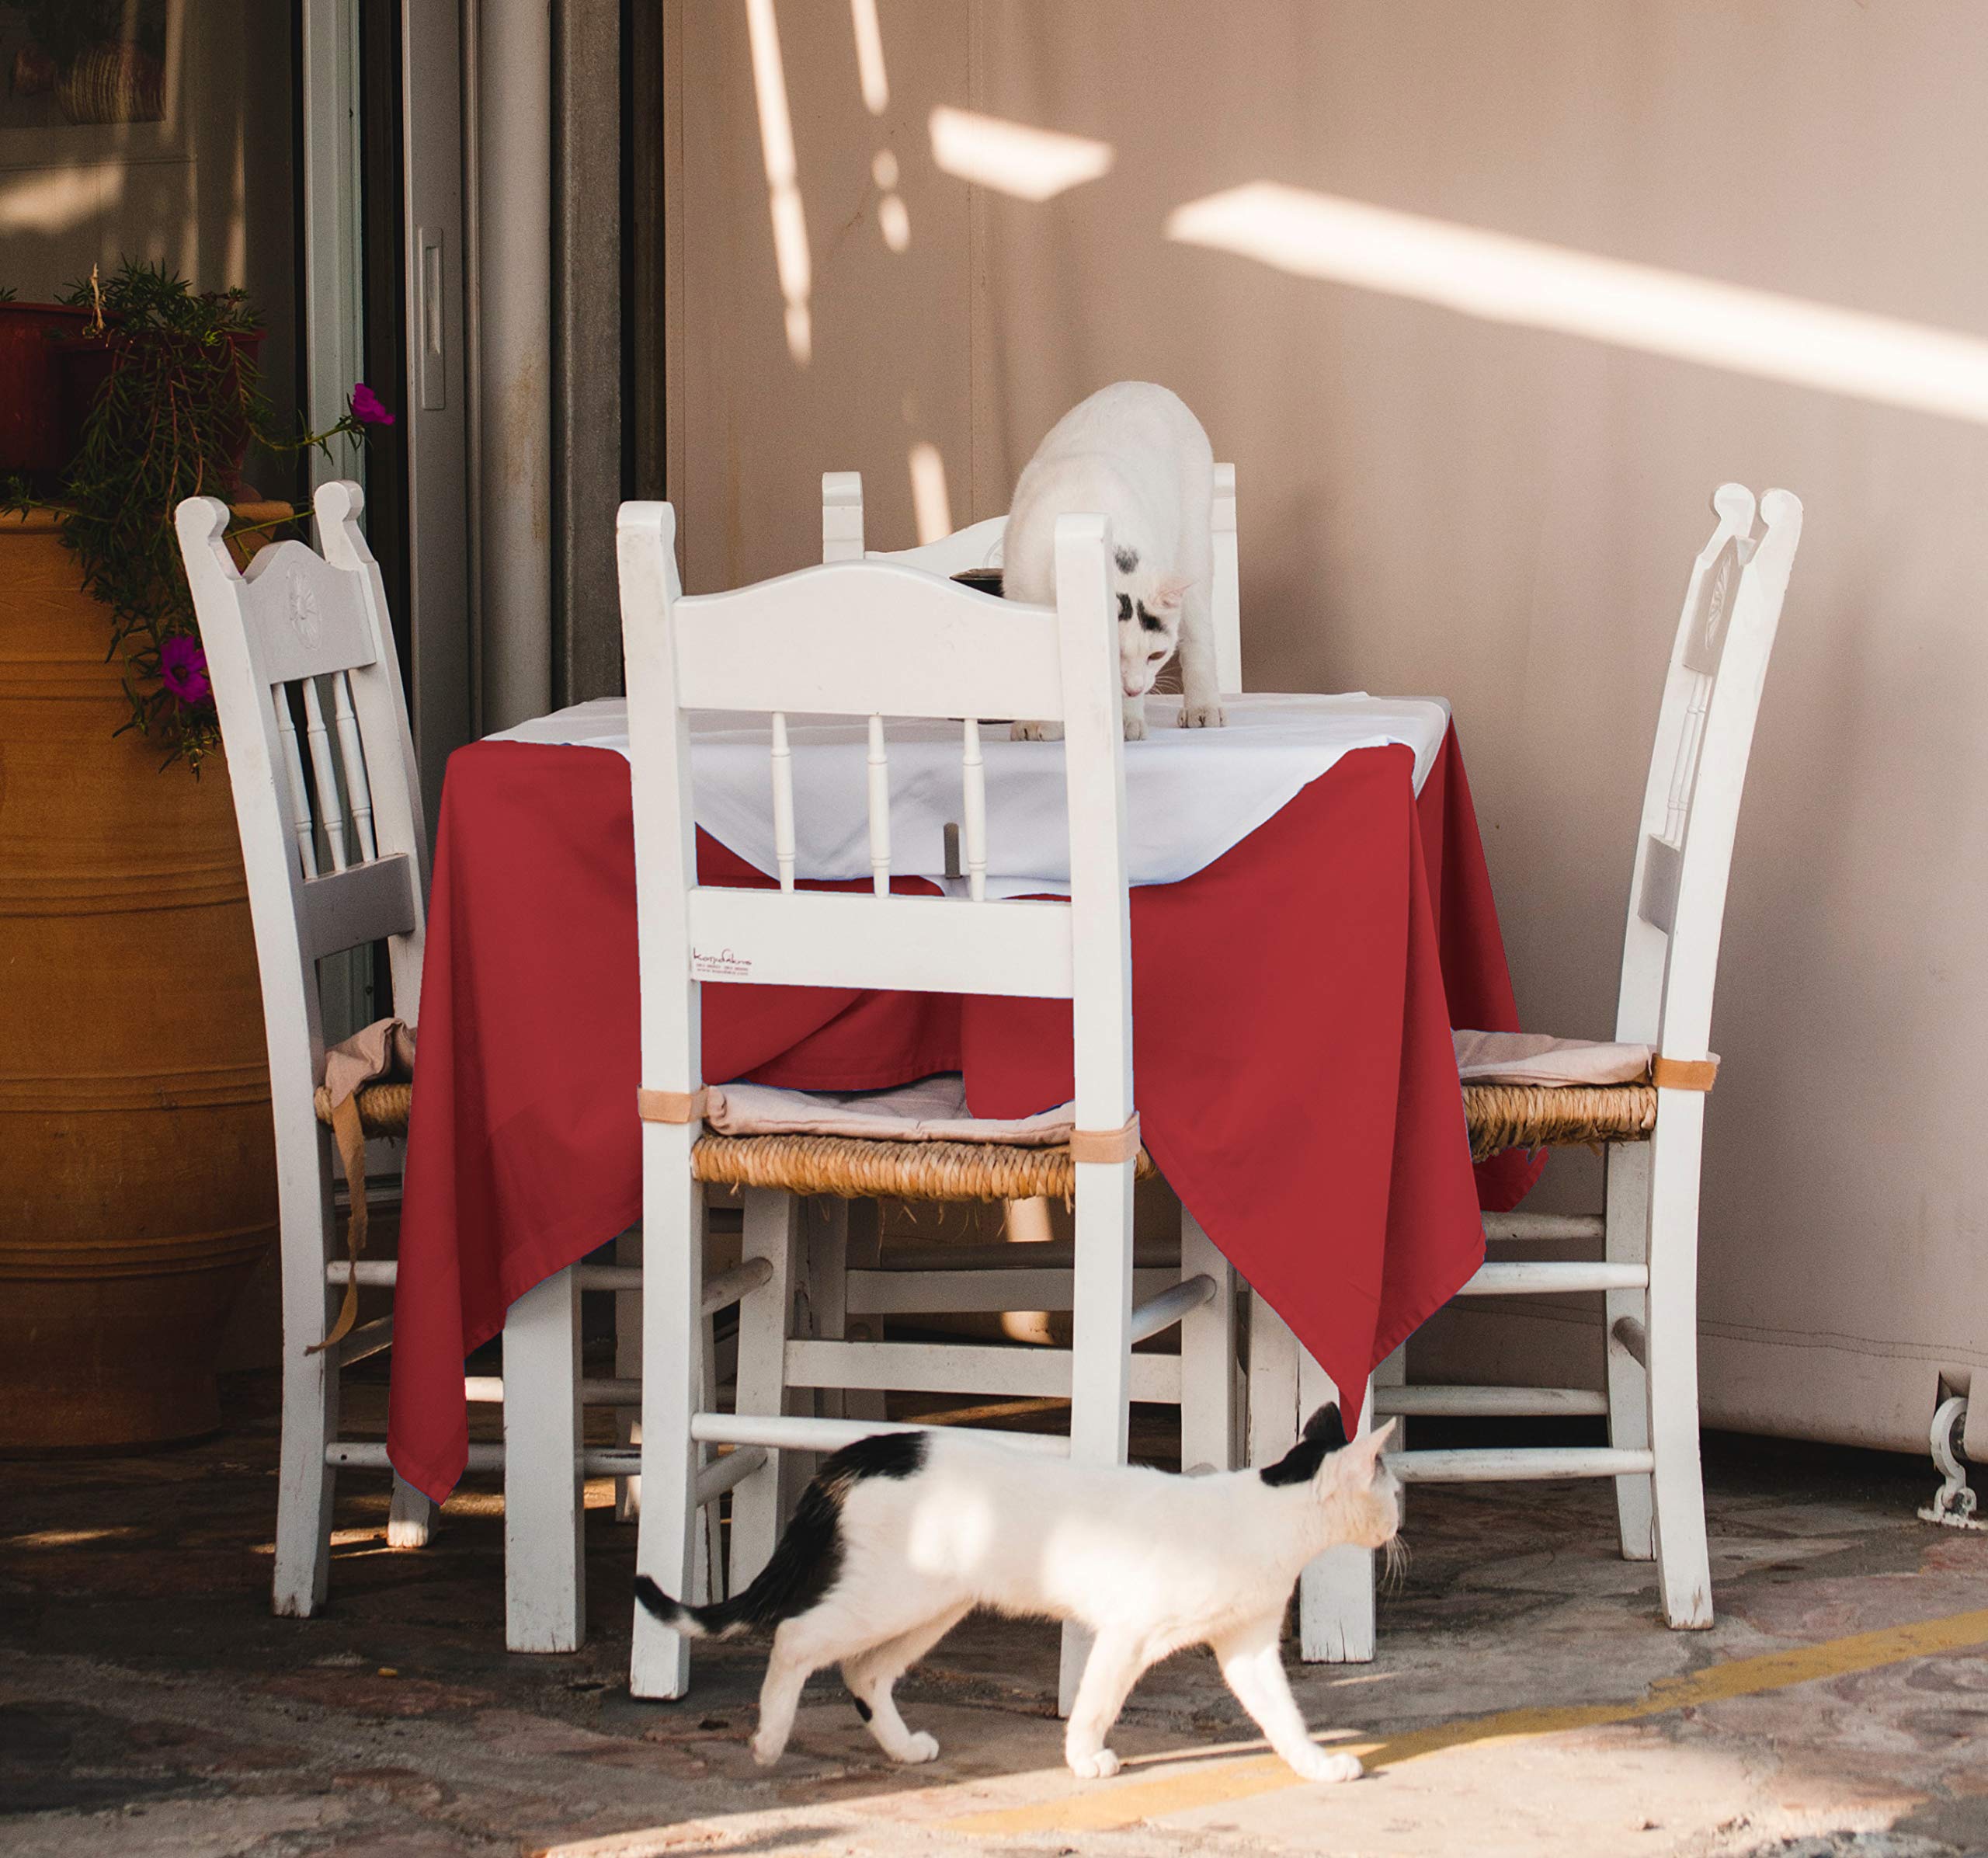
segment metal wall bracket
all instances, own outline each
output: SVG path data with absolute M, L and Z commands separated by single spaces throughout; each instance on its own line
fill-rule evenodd
M 1929 1432 L 1932 1456 L 1945 1480 L 1930 1505 L 1917 1512 L 1921 1520 L 1955 1528 L 1988 1532 L 1988 1522 L 1976 1517 L 1978 1495 L 1968 1484 L 1965 1470 L 1955 1452 L 1954 1442 L 1962 1432 L 1968 1407 L 1967 1399 L 1956 1395 L 1944 1400 L 1937 1408 Z

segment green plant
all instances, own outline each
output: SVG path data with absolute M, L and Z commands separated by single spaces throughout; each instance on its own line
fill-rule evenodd
M 0 287 L 0 302 L 10 302 L 16 300 L 17 293 L 14 287 Z
M 297 452 L 391 420 L 371 395 L 325 433 L 277 439 L 244 339 L 258 326 L 245 291 L 199 293 L 164 267 L 127 263 L 106 284 L 92 277 L 64 293 L 63 303 L 96 308 L 92 331 L 108 350 L 108 370 L 85 423 L 81 447 L 65 475 L 60 498 L 42 503 L 18 483 L 8 489 L 7 509 L 52 508 L 64 514 L 63 541 L 78 555 L 85 588 L 110 611 L 110 659 L 121 658 L 133 728 L 165 746 L 165 766 L 182 759 L 194 767 L 218 740 L 217 722 L 173 524 L 176 508 L 186 497 L 235 491 L 240 458 L 251 438 L 275 452 Z

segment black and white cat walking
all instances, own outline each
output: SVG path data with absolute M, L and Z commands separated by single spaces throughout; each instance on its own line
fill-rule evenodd
M 1376 1549 L 1392 1540 L 1399 1523 L 1398 1485 L 1380 1456 L 1392 1425 L 1347 1443 L 1336 1407 L 1324 1407 L 1284 1459 L 1263 1470 L 1186 1477 L 1138 1467 L 1083 1467 L 937 1430 L 874 1435 L 835 1453 L 808 1489 L 770 1563 L 742 1594 L 711 1606 L 686 1607 L 639 1576 L 638 1597 L 665 1624 L 697 1637 L 770 1630 L 774 1636 L 752 1750 L 763 1766 L 784 1752 L 804 1684 L 813 1671 L 838 1663 L 860 1713 L 890 1759 L 909 1764 L 933 1759 L 937 1742 L 906 1728 L 891 1696 L 895 1682 L 972 1609 L 1080 1623 L 1094 1639 L 1066 1731 L 1066 1761 L 1079 1776 L 1102 1778 L 1118 1771 L 1106 1739 L 1131 1688 L 1147 1668 L 1186 1646 L 1208 1644 L 1231 1688 L 1284 1760 L 1307 1780 L 1336 1783 L 1358 1776 L 1360 1761 L 1315 1745 L 1288 1687 L 1279 1647 L 1286 1606 L 1301 1571 L 1325 1548 L 1344 1543 Z

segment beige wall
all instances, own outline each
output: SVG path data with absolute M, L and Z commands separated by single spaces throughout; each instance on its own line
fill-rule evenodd
M 1983 428 L 1298 277 L 1164 239 L 1172 207 L 1258 179 L 1988 338 L 1988 19 L 1972 0 L 881 0 L 890 107 L 876 118 L 863 105 L 847 7 L 784 0 L 777 12 L 813 271 L 812 359 L 797 366 L 784 334 L 742 7 L 687 5 L 675 28 L 683 154 L 673 231 L 682 297 L 673 479 L 693 590 L 791 569 L 815 557 L 818 472 L 861 468 L 875 544 L 913 541 L 906 454 L 922 439 L 942 450 L 957 523 L 1000 510 L 1034 440 L 1074 398 L 1115 378 L 1151 377 L 1182 391 L 1239 472 L 1246 674 L 1253 687 L 1441 692 L 1454 701 L 1527 1025 L 1606 1035 L 1639 787 L 1682 576 L 1722 478 L 1797 490 L 1809 520 L 1762 718 L 1733 882 L 1715 1043 L 1729 1060 L 1710 1118 L 1701 1254 L 1709 1419 L 1907 1447 L 1923 1439 L 1940 1366 L 1988 1363 L 1988 1221 L 1972 1188 L 1983 1143 L 1976 1053 L 1988 1035 L 1983 703 L 1988 698 Z M 1110 174 L 1041 206 L 973 190 L 933 169 L 926 117 L 942 102 L 1106 141 L 1117 151 Z M 1424 1338 L 1420 1371 L 1494 1377 L 1546 1338 L 1571 1380 L 1597 1369 L 1593 1331 L 1567 1326 L 1448 1317 Z M 912 240 L 898 256 L 879 237 L 871 158 L 888 144 L 900 163 Z M 1537 1204 L 1560 1204 L 1590 1185 L 1586 1158 L 1557 1161 Z
M 174 68 L 167 124 L 0 130 L 0 286 L 12 286 L 22 301 L 47 301 L 98 264 L 108 273 L 123 257 L 165 263 L 205 291 L 242 284 L 248 290 L 269 329 L 262 360 L 265 388 L 280 409 L 292 402 L 296 371 L 290 9 L 262 0 L 182 0 L 186 33 Z

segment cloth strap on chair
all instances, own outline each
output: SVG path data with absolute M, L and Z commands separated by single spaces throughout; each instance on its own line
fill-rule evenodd
M 1676 1059 L 1659 1054 L 1653 1057 L 1650 1066 L 1650 1081 L 1658 1088 L 1708 1093 L 1713 1088 L 1720 1060 L 1715 1055 L 1701 1060 Z
M 708 1102 L 707 1091 L 701 1087 L 690 1094 L 639 1087 L 637 1093 L 638 1115 L 643 1122 L 679 1126 L 704 1119 Z
M 307 1348 L 307 1355 L 325 1352 L 342 1340 L 356 1324 L 359 1302 L 358 1263 L 363 1254 L 369 1223 L 366 1188 L 364 1141 L 357 1094 L 364 1085 L 390 1077 L 412 1078 L 416 1043 L 415 1029 L 396 1018 L 377 1021 L 327 1051 L 323 1091 L 329 1099 L 331 1128 L 348 1190 L 347 1253 L 350 1268 L 339 1315 L 322 1342 Z
M 1069 1143 L 1072 1160 L 1081 1164 L 1117 1164 L 1135 1159 L 1140 1149 L 1140 1119 L 1136 1111 L 1123 1126 L 1114 1130 L 1097 1131 L 1073 1129 Z

